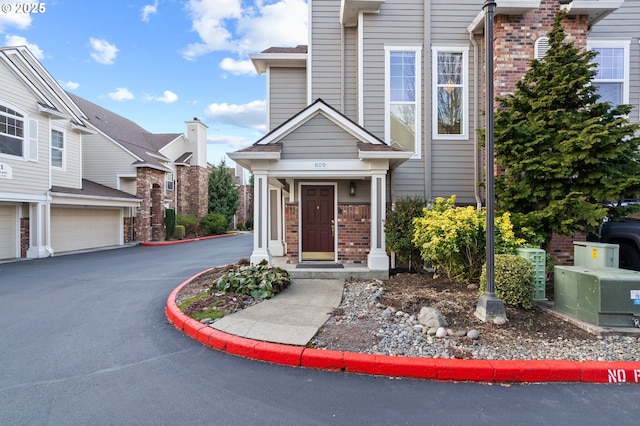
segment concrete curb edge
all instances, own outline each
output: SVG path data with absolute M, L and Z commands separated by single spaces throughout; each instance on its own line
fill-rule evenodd
M 564 360 L 471 360 L 400 357 L 316 349 L 252 340 L 225 333 L 194 320 L 181 312 L 176 303 L 176 297 L 180 290 L 195 278 L 215 268 L 210 268 L 188 279 L 171 292 L 166 302 L 166 317 L 180 331 L 204 345 L 226 353 L 252 359 L 281 365 L 384 376 L 426 379 L 442 381 L 507 382 L 535 383 L 548 382 L 619 383 L 640 384 L 640 362 L 587 361 L 583 362 Z
M 233 233 L 229 234 L 224 234 L 209 236 L 187 239 L 180 240 L 160 241 L 152 241 L 142 242 L 138 245 L 147 247 L 164 246 L 180 244 L 193 242 L 212 239 L 241 235 L 241 233 Z

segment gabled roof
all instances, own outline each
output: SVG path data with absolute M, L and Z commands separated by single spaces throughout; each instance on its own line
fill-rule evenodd
M 334 124 L 354 137 L 358 141 L 357 145 L 360 160 L 382 158 L 390 159 L 395 164 L 401 163 L 409 158 L 413 154 L 398 147 L 388 145 L 383 141 L 326 103 L 319 97 L 318 99 L 285 122 L 270 132 L 251 146 L 228 154 L 230 158 L 249 170 L 250 168 L 245 160 L 261 159 L 276 160 L 281 159 L 282 139 L 303 125 L 318 114 L 322 114 Z
M 258 54 L 253 54 L 249 55 L 256 71 L 260 74 L 266 72 L 268 68 L 273 66 L 277 67 L 298 68 L 305 68 L 307 61 L 308 45 L 299 45 L 295 47 L 271 47 Z
M 159 134 L 151 133 L 132 121 L 72 93 L 68 94 L 85 114 L 88 122 L 109 138 L 133 154 L 137 159 L 134 164 L 141 167 L 150 167 L 162 170 L 169 171 L 162 163 L 173 161 L 160 153 L 161 149 L 182 135 L 181 133 Z

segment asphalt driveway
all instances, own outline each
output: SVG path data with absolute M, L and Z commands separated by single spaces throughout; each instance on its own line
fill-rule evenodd
M 251 254 L 251 234 L 162 247 L 136 247 L 0 264 L 0 425 L 69 425 L 110 424 L 114 425 L 247 424 L 275 425 L 328 424 L 370 425 L 379 424 L 638 424 L 640 387 L 633 385 L 546 384 L 509 386 L 389 379 L 277 366 L 243 359 L 211 350 L 186 337 L 167 322 L 164 311 L 167 294 L 187 278 L 207 268 L 233 262 Z

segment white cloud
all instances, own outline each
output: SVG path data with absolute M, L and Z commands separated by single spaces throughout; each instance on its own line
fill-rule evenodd
M 97 62 L 103 64 L 113 64 L 115 60 L 116 55 L 119 50 L 116 46 L 103 39 L 90 38 L 90 42 L 92 50 L 90 56 Z
M 169 104 L 174 102 L 178 100 L 178 96 L 174 93 L 168 90 L 163 91 L 163 96 L 159 97 L 152 98 L 152 100 Z
M 31 52 L 38 60 L 42 60 L 44 57 L 44 52 L 35 44 L 29 43 L 25 37 L 14 35 L 5 35 L 5 46 L 26 46 Z
M 116 89 L 116 91 L 108 94 L 108 97 L 114 100 L 119 101 L 130 100 L 134 99 L 134 96 L 132 92 L 130 92 L 127 88 L 123 88 L 121 87 Z
M 228 148 L 232 150 L 236 150 L 244 148 L 250 145 L 255 141 L 242 136 L 224 135 L 216 134 L 218 135 L 207 135 L 207 143 L 210 145 L 223 145 Z
M 27 13 L 17 13 L 17 3 L 26 3 L 19 0 L 12 0 L 6 1 L 3 1 L 3 8 L 9 8 L 8 13 L 3 9 L 0 13 L 0 34 L 9 28 L 26 29 L 30 27 L 32 21 L 31 14 Z
M 250 60 L 235 60 L 231 58 L 224 58 L 219 65 L 221 69 L 235 75 L 257 75 L 254 66 Z
M 243 56 L 250 52 L 259 52 L 268 47 L 275 46 L 293 47 L 299 44 L 307 44 L 307 26 L 308 14 L 306 0 L 281 0 L 268 5 L 259 0 L 254 6 L 242 9 L 241 0 L 190 0 L 187 7 L 192 23 L 193 30 L 198 33 L 201 42 L 190 44 L 183 53 L 184 58 L 191 60 L 210 52 L 224 50 L 235 52 Z
M 65 88 L 70 90 L 74 90 L 78 88 L 80 85 L 80 84 L 76 82 L 70 81 L 62 82 L 61 80 L 60 84 Z
M 204 115 L 209 121 L 220 124 L 229 124 L 239 127 L 258 130 L 263 132 L 266 131 L 266 101 L 253 101 L 246 104 L 239 105 L 223 103 L 222 104 L 214 103 L 210 104 L 205 110 Z
M 152 15 L 153 15 L 157 14 L 158 2 L 158 0 L 155 0 L 153 4 L 149 5 L 145 5 L 142 10 L 142 14 L 141 19 L 145 22 L 149 22 L 151 14 Z

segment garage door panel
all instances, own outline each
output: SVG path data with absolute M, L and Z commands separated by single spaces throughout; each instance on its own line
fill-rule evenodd
M 105 209 L 93 209 L 61 208 L 51 208 L 51 231 L 52 247 L 55 252 L 59 252 L 111 246 L 120 244 L 122 230 L 119 210 Z
M 4 259 L 15 258 L 17 255 L 17 243 L 18 237 L 17 218 L 17 210 L 15 206 L 0 206 L 0 259 Z

